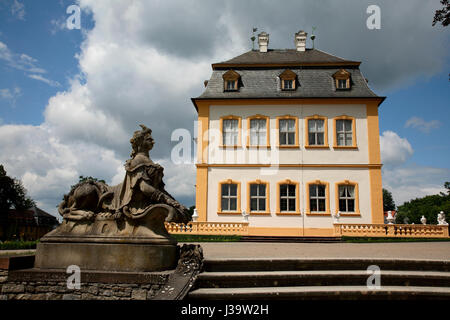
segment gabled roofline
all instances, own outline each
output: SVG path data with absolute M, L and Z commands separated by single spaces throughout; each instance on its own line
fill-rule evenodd
M 191 100 L 197 112 L 198 110 L 197 101 L 209 101 L 207 100 L 216 101 L 220 101 L 220 100 L 229 102 L 231 100 L 235 101 L 240 100 L 292 100 L 297 102 L 303 100 L 317 100 L 321 99 L 330 100 L 358 100 L 373 101 L 378 102 L 378 107 L 383 103 L 386 98 L 385 96 L 379 96 L 375 97 L 299 97 L 295 98 L 291 97 L 280 97 L 248 98 L 243 98 L 239 97 L 233 98 L 191 98 Z

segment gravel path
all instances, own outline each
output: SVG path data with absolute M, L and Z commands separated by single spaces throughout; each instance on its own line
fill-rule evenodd
M 450 242 L 430 242 L 390 243 L 264 243 L 242 242 L 203 242 L 199 243 L 203 248 L 205 258 L 310 258 L 317 258 L 321 257 L 328 258 L 391 258 L 414 259 L 429 259 L 450 260 Z M 33 254 L 35 250 L 1 250 L 0 255 Z
M 321 257 L 328 258 L 390 258 L 413 259 L 427 259 L 450 260 L 450 242 L 421 242 L 399 243 L 261 243 L 239 242 L 205 242 L 199 243 L 203 248 L 205 258 L 310 258 L 317 258 Z

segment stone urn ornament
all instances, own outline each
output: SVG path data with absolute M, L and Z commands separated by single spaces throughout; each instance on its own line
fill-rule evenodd
M 198 213 L 196 208 L 195 207 L 193 211 L 192 220 L 193 222 L 197 222 L 198 218 Z
M 386 219 L 386 220 L 388 223 L 389 224 L 394 224 L 395 220 L 395 219 L 392 214 L 392 211 L 388 211 L 388 215 Z
M 64 220 L 60 226 L 43 237 L 37 247 L 35 264 L 35 268 L 52 269 L 64 269 L 71 265 L 77 265 L 82 270 L 100 270 L 130 272 L 162 271 L 175 268 L 177 261 L 177 241 L 166 231 L 165 222 L 188 223 L 188 209 L 175 200 L 164 188 L 163 175 L 163 167 L 151 160 L 149 152 L 154 146 L 151 129 L 141 124 L 141 130 L 135 131 L 130 141 L 132 149 L 131 158 L 125 162 L 125 176 L 121 184 L 114 186 L 92 180 L 83 181 L 73 186 L 58 207 L 58 211 Z
M 427 220 L 423 214 L 420 220 L 423 225 L 426 225 Z

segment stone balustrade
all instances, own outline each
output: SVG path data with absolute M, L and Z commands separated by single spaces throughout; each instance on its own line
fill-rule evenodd
M 397 237 L 420 238 L 449 238 L 449 228 L 445 225 L 424 225 L 402 224 L 334 224 L 335 236 L 364 237 Z
M 182 234 L 205 235 L 248 235 L 248 222 L 233 223 L 235 222 L 197 222 L 192 221 L 186 224 L 174 223 L 166 223 L 165 226 L 169 233 L 174 234 Z

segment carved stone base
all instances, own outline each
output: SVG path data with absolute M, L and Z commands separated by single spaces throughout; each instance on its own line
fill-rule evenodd
M 45 237 L 47 238 L 37 245 L 35 268 L 46 269 L 65 269 L 71 265 L 76 265 L 80 267 L 81 271 L 86 270 L 119 271 L 117 272 L 148 272 L 174 269 L 177 264 L 177 247 L 175 242 L 159 239 L 146 238 L 96 237 Z

